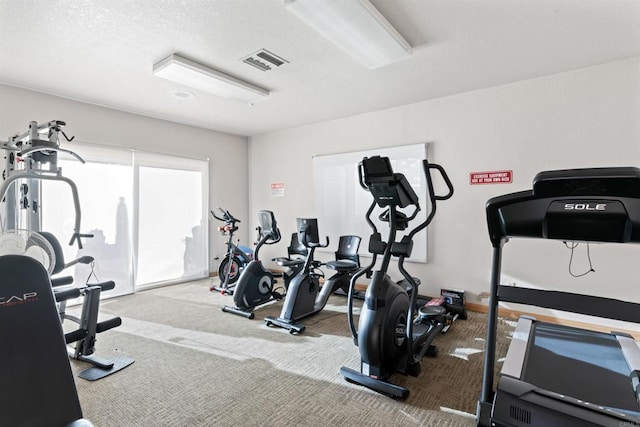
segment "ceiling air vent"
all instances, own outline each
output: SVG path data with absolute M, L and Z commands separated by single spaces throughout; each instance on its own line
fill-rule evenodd
M 251 54 L 246 57 L 242 58 L 242 62 L 246 63 L 259 69 L 262 71 L 268 71 L 275 67 L 279 67 L 289 62 L 265 49 L 262 49 Z

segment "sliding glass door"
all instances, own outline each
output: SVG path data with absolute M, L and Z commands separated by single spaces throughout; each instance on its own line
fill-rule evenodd
M 66 263 L 82 255 L 91 255 L 96 261 L 89 265 L 78 264 L 64 273 L 74 276 L 76 282 L 115 280 L 116 287 L 109 295 L 129 294 L 142 287 L 204 277 L 208 275 L 207 226 L 208 162 L 111 148 L 74 144 L 73 149 L 86 160 L 84 164 L 72 159 L 59 159 L 63 175 L 72 179 L 78 187 L 82 215 L 81 232 L 92 234 L 92 238 L 83 239 L 83 249 L 68 245 L 73 229 L 73 205 L 68 186 L 57 182 L 43 181 L 41 198 L 42 229 L 56 235 L 61 242 Z
M 137 183 L 138 219 L 136 279 L 136 286 L 141 287 L 178 279 L 188 279 L 201 278 L 208 275 L 207 248 L 207 213 L 205 188 L 207 171 L 206 163 L 182 159 L 171 159 L 169 163 L 167 157 L 146 153 L 135 153 Z

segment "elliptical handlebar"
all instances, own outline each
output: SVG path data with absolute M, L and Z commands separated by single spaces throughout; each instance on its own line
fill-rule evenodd
M 429 163 L 428 159 L 423 159 L 423 166 L 427 180 L 427 183 L 430 200 L 446 200 L 452 197 L 454 190 L 453 186 L 446 172 L 442 166 L 438 164 L 433 163 Z M 434 190 L 431 176 L 430 169 L 435 169 L 439 172 L 448 188 L 448 192 L 445 196 L 440 196 L 436 195 Z
M 437 201 L 447 200 L 453 196 L 454 190 L 453 186 L 444 168 L 440 164 L 430 163 L 427 159 L 423 159 L 423 167 L 427 185 L 428 194 L 431 204 L 431 211 L 424 222 L 409 232 L 406 237 L 410 239 L 417 233 L 428 226 L 434 218 L 436 211 Z M 431 173 L 431 169 L 435 169 L 439 172 L 445 183 L 448 189 L 447 194 L 440 196 L 435 194 Z
M 358 165 L 358 173 L 360 186 L 366 191 L 369 192 L 369 188 L 364 181 L 364 166 L 362 160 Z

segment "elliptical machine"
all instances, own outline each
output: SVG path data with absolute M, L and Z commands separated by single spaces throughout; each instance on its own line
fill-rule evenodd
M 242 222 L 237 219 L 227 210 L 217 207 L 222 213 L 221 217 L 217 216 L 212 210 L 211 213 L 215 219 L 225 222 L 223 226 L 219 226 L 218 229 L 223 236 L 228 236 L 227 247 L 227 251 L 218 268 L 218 275 L 220 279 L 220 286 L 211 285 L 210 291 L 217 291 L 225 295 L 233 295 L 233 289 L 243 270 L 253 257 L 240 247 L 233 243 L 233 237 L 238 228 L 236 224 Z
M 376 156 L 364 159 L 359 165 L 359 177 L 361 186 L 372 194 L 374 199 L 366 214 L 366 219 L 373 231 L 369 244 L 369 251 L 374 255 L 371 264 L 353 275 L 349 286 L 348 309 L 348 321 L 355 343 L 359 348 L 361 359 L 360 372 L 344 366 L 339 372 L 349 382 L 361 385 L 394 398 L 405 399 L 410 394 L 408 389 L 387 381 L 395 371 L 406 375 L 419 376 L 421 360 L 425 355 L 435 355 L 438 351 L 432 344 L 435 337 L 442 332 L 447 323 L 445 307 L 436 305 L 417 308 L 418 292 L 418 282 L 404 269 L 404 261 L 411 255 L 414 236 L 430 224 L 436 213 L 436 201 L 449 199 L 453 194 L 453 187 L 444 169 L 439 165 L 430 163 L 425 159 L 423 163 L 431 209 L 426 220 L 396 242 L 397 230 L 405 230 L 420 210 L 418 197 L 403 174 L 393 172 L 389 158 Z M 353 297 L 356 280 L 364 274 L 371 274 L 371 281 L 367 289 L 357 330 L 354 323 L 353 308 Z M 376 205 L 386 209 L 378 218 L 389 223 L 388 241 L 383 242 L 380 234 L 370 217 Z M 448 188 L 447 195 L 435 196 L 430 172 L 432 168 L 438 170 Z M 387 273 L 392 257 L 398 257 L 398 268 L 405 280 L 393 282 Z M 396 209 L 414 206 L 414 212 L 408 216 Z M 372 272 L 378 255 L 382 255 L 382 262 L 379 270 Z
M 321 276 L 317 271 L 320 263 L 313 261 L 315 249 L 319 247 L 324 248 L 330 244 L 327 236 L 325 245 L 320 243 L 316 219 L 307 219 L 297 218 L 297 225 L 300 241 L 309 249 L 302 272 L 295 276 L 291 282 L 279 317 L 275 318 L 271 316 L 265 317 L 265 322 L 268 327 L 272 325 L 287 329 L 291 334 L 304 332 L 305 326 L 296 322 L 322 310 L 326 304 L 330 295 L 338 289 L 348 286 L 351 277 L 358 269 L 356 262 L 344 260 L 330 262 L 331 268 L 338 271 L 320 287 L 319 280 Z
M 234 290 L 233 296 L 235 307 L 227 306 L 222 306 L 222 311 L 242 316 L 250 319 L 254 318 L 253 310 L 257 307 L 272 301 L 282 299 L 283 295 L 273 289 L 276 282 L 274 274 L 265 267 L 259 259 L 259 250 L 265 244 L 269 245 L 277 243 L 282 239 L 273 212 L 265 210 L 258 211 L 260 225 L 259 228 L 259 240 L 257 243 L 254 254 L 254 259 L 246 266 L 239 279 Z

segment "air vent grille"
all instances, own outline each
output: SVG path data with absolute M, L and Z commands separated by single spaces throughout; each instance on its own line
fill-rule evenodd
M 288 61 L 277 55 L 265 49 L 261 49 L 241 59 L 245 63 L 254 67 L 262 71 L 268 71 L 274 68 L 276 68 L 288 63 Z
M 531 412 L 523 408 L 517 406 L 511 405 L 509 412 L 509 417 L 514 420 L 527 424 L 531 425 Z

